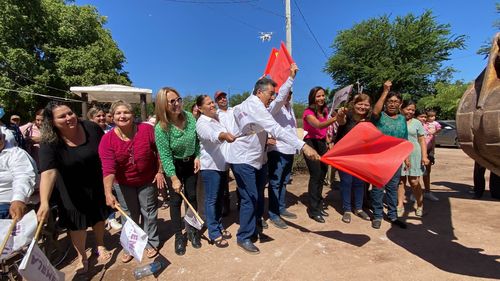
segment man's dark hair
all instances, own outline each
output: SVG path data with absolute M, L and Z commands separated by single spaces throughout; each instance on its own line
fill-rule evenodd
M 256 95 L 258 90 L 264 91 L 268 85 L 272 85 L 272 87 L 276 87 L 277 85 L 277 83 L 271 79 L 266 77 L 259 79 L 254 86 L 253 95 Z

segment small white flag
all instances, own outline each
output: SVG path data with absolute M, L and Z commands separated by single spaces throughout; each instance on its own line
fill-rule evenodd
M 203 227 L 203 222 L 200 222 L 197 217 L 191 209 L 192 208 L 187 208 L 187 210 L 185 214 L 184 219 L 188 224 L 199 230 Z
M 36 214 L 33 210 L 24 215 L 23 217 L 16 225 L 9 238 L 7 242 L 3 252 L 1 253 L 1 257 L 7 256 L 11 253 L 16 251 L 28 244 L 34 237 L 37 226 L 37 219 Z M 10 226 L 12 223 L 12 219 L 7 219 L 5 220 L 0 220 L 0 240 L 4 239 Z M 0 241 L 0 245 L 1 243 L 4 241 Z
M 38 246 L 35 240 L 32 240 L 27 252 L 22 261 L 19 267 L 18 271 L 23 278 L 28 281 L 63 281 L 65 277 L 64 273 L 61 272 L 54 268 L 50 262 Z
M 350 85 L 345 87 L 337 91 L 334 95 L 331 109 L 330 114 L 332 114 L 334 110 L 338 108 L 339 105 L 343 102 L 347 101 L 349 97 L 349 95 L 352 90 L 353 85 L 352 84 Z
M 143 253 L 146 246 L 148 242 L 148 237 L 146 233 L 134 222 L 130 219 L 127 219 L 125 223 L 122 228 L 120 238 L 120 242 L 124 250 L 135 258 L 140 262 L 142 261 Z

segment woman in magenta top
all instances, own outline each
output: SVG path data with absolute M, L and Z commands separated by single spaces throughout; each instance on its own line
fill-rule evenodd
M 99 154 L 102 163 L 106 200 L 107 206 L 116 207 L 117 202 L 125 212 L 138 224 L 141 215 L 145 231 L 148 235 L 148 245 L 146 251 L 148 258 L 152 258 L 158 254 L 159 239 L 157 227 L 157 187 L 161 189 L 165 187 L 165 180 L 162 170 L 159 166 L 153 126 L 144 123 L 135 124 L 131 105 L 122 101 L 116 101 L 111 106 L 110 110 L 116 126 L 108 133 L 103 136 L 99 146 Z M 133 257 L 124 250 L 121 258 L 122 262 L 129 262 Z M 115 181 L 119 188 L 115 189 L 118 198 L 118 202 L 111 191 Z
M 303 125 L 304 129 L 307 133 L 303 139 L 306 143 L 317 151 L 320 156 L 328 151 L 326 140 L 327 128 L 336 121 L 335 117 L 328 117 L 328 111 L 325 100 L 325 90 L 318 86 L 311 89 L 308 98 L 308 108 L 304 111 L 303 118 Z M 307 210 L 310 218 L 320 223 L 325 223 L 323 216 L 329 216 L 323 209 L 322 204 L 322 195 L 323 183 L 327 170 L 327 165 L 319 161 L 313 161 L 304 157 L 309 171 L 310 177 L 308 185 L 309 201 L 309 205 Z

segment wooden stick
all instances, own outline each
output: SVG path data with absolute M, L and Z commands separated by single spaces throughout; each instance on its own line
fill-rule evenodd
M 185 202 L 192 211 L 196 217 L 201 223 L 202 224 L 204 224 L 204 222 L 198 214 L 196 210 L 194 209 L 185 196 L 182 191 L 180 192 L 179 193 Z
M 115 207 L 120 213 L 122 215 L 127 219 L 132 220 L 130 221 L 134 221 L 123 211 L 119 205 L 115 205 Z
M 34 238 L 35 241 L 38 241 L 38 239 L 42 229 L 43 229 L 44 223 L 44 221 L 42 221 L 38 224 Z
M 0 255 L 3 252 L 6 245 L 17 223 L 17 219 L 13 219 L 15 220 L 12 220 L 12 223 L 9 228 L 7 232 L 3 242 L 0 248 Z

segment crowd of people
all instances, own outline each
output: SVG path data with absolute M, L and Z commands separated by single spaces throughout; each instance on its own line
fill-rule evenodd
M 228 247 L 232 234 L 224 227 L 222 217 L 230 211 L 229 182 L 230 169 L 236 181 L 239 216 L 239 228 L 236 234 L 236 244 L 248 254 L 258 254 L 260 250 L 254 243 L 268 226 L 265 219 L 277 228 L 284 229 L 288 227 L 285 219 L 296 219 L 297 215 L 286 209 L 286 188 L 290 180 L 295 154 L 303 153 L 309 173 L 307 211 L 312 220 L 323 224 L 328 214 L 323 196 L 323 186 L 328 167 L 318 159 L 361 122 L 371 122 L 384 134 L 410 141 L 413 145 L 413 151 L 385 186 L 371 188 L 361 179 L 339 170 L 343 222 L 350 223 L 352 214 L 370 222 L 373 228 L 381 228 L 386 203 L 388 222 L 404 229 L 407 225 L 400 218 L 404 216 L 405 190 L 407 183 L 413 194 L 410 199 L 415 201 L 415 216 L 423 216 L 424 198 L 439 200 L 430 191 L 430 173 L 434 160 L 434 136 L 441 130 L 434 111 L 417 110 L 415 102 L 404 100 L 398 92 L 391 92 L 391 81 L 385 81 L 379 100 L 374 105 L 368 93 L 358 93 L 352 96 L 347 105 L 331 112 L 326 103 L 326 90 L 321 87 L 311 88 L 308 98 L 308 106 L 302 116 L 305 134 L 302 140 L 297 135 L 297 123 L 292 100 L 292 87 L 298 71 L 297 65 L 292 63 L 288 78 L 278 90 L 273 80 L 263 76 L 256 82 L 252 94 L 240 104 L 232 108 L 228 106 L 227 94 L 218 90 L 214 96 L 199 95 L 190 111 L 183 110 L 183 98 L 175 88 L 165 87 L 159 90 L 156 97 L 154 118 L 149 122 L 138 123 L 131 105 L 123 101 L 115 101 L 108 111 L 91 107 L 85 120 L 80 119 L 67 104 L 51 102 L 43 109 L 36 111 L 34 121 L 19 127 L 19 116 L 14 115 L 9 125 L 0 122 L 0 216 L 19 219 L 25 210 L 27 200 L 39 184 L 40 203 L 37 212 L 38 220 L 46 220 L 53 205 L 57 206 L 60 225 L 68 230 L 72 243 L 78 254 L 77 272 L 88 271 L 86 248 L 86 230 L 91 226 L 95 234 L 96 253 L 100 262 L 106 263 L 112 257 L 104 242 L 105 226 L 119 230 L 127 218 L 121 215 L 121 225 L 115 218 L 115 209 L 120 208 L 135 222 L 141 225 L 148 237 L 146 256 L 151 259 L 158 254 L 160 243 L 158 228 L 158 196 L 169 197 L 171 226 L 175 234 L 174 253 L 184 255 L 189 241 L 193 249 L 202 248 L 202 232 L 183 221 L 181 208 L 184 196 L 194 209 L 198 209 L 197 185 L 202 184 L 204 191 L 204 209 L 209 244 L 219 248 Z M 362 206 L 368 194 L 371 200 L 372 216 Z M 130 262 L 134 257 L 124 249 L 121 256 L 122 263 Z M 269 204 L 265 214 L 264 193 L 267 184 Z

